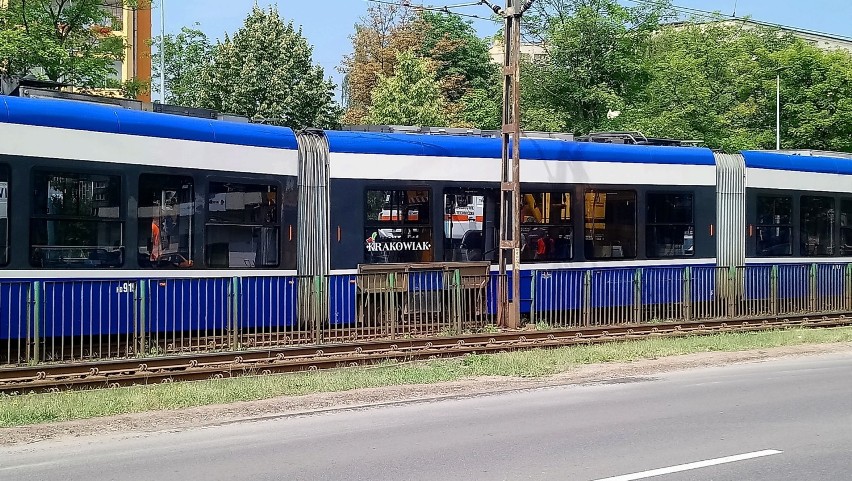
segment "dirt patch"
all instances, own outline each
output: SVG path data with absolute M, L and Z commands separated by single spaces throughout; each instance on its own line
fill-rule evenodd
M 789 357 L 837 353 L 852 353 L 852 343 L 836 343 L 783 347 L 752 351 L 701 353 L 632 362 L 583 365 L 557 375 L 541 378 L 478 377 L 461 381 L 426 385 L 411 385 L 358 389 L 349 391 L 274 398 L 266 400 L 207 406 L 177 410 L 140 413 L 92 419 L 0 429 L 0 445 L 7 446 L 61 438 L 109 435 L 123 437 L 136 437 L 158 432 L 184 430 L 194 428 L 290 416 L 300 416 L 345 409 L 359 409 L 401 403 L 435 401 L 450 398 L 478 396 L 510 391 L 562 385 L 607 382 L 638 382 L 656 374 L 702 367 L 761 361 Z

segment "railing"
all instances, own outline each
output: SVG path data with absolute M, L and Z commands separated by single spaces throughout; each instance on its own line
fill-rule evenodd
M 480 332 L 491 328 L 496 308 L 496 279 L 494 275 L 464 275 L 460 269 L 302 277 L 292 276 L 122 280 L 61 280 L 0 283 L 0 366 L 250 349 L 295 345 L 340 343 L 378 339 L 396 339 Z M 714 266 L 547 270 L 523 272 L 521 305 L 526 320 L 540 329 L 680 321 L 734 319 L 852 312 L 852 264 L 792 264 L 720 268 Z

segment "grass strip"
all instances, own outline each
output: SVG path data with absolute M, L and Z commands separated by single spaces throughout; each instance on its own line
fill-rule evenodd
M 266 399 L 281 396 L 291 396 L 325 392 L 337 392 L 360 388 L 445 382 L 478 376 L 542 377 L 567 371 L 579 365 L 612 362 L 623 362 L 702 352 L 729 352 L 808 344 L 844 342 L 852 342 L 852 327 L 824 329 L 795 329 L 671 338 L 660 338 L 551 349 L 521 351 L 489 355 L 471 355 L 461 358 L 426 361 L 406 364 L 386 363 L 376 366 L 264 376 L 250 376 L 204 381 L 137 386 L 109 389 L 9 396 L 0 396 L 0 427 L 6 427 L 92 418 L 113 415 Z

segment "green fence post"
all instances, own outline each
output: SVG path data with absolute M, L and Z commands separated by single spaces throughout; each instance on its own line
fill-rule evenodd
M 845 310 L 848 312 L 852 311 L 852 263 L 846 264 L 845 281 L 844 289 L 845 293 Z
M 778 283 L 779 277 L 779 265 L 772 265 L 770 273 L 770 293 L 771 313 L 773 316 L 777 316 L 779 311 L 778 301 L 779 299 L 779 287 Z
M 538 271 L 533 271 L 531 278 L 531 290 L 530 319 L 530 323 L 534 325 L 537 324 L 536 307 L 536 280 L 538 276 Z
M 238 350 L 238 338 L 239 300 L 241 290 L 240 287 L 240 277 L 233 277 L 231 284 L 231 301 L 230 318 L 228 323 L 230 334 L 230 341 L 232 350 Z
M 691 284 L 691 266 L 684 267 L 683 280 L 683 291 L 682 295 L 683 303 L 683 317 L 685 321 L 690 321 L 692 318 L 692 307 Z
M 33 364 L 37 364 L 41 361 L 40 350 L 40 340 L 42 309 L 41 299 L 43 286 L 41 281 L 35 281 L 33 287 L 33 340 L 33 356 L 31 360 Z
M 324 276 L 314 276 L 314 286 L 312 298 L 312 302 L 313 306 L 311 310 L 313 319 L 314 339 L 316 344 L 321 344 L 323 339 L 322 332 L 322 315 L 324 303 L 322 301 L 324 294 Z
M 137 298 L 137 303 L 138 307 L 137 311 L 139 316 L 138 321 L 138 330 L 137 335 L 138 343 L 138 351 L 140 356 L 144 356 L 146 352 L 147 313 L 147 292 L 148 280 L 140 280 Z
M 461 274 L 459 269 L 455 269 L 453 272 L 452 282 L 453 288 L 451 295 L 451 304 L 453 311 L 452 311 L 455 318 L 456 330 L 459 335 L 463 332 L 462 303 L 463 295 Z
M 32 344 L 33 334 L 33 315 L 32 311 L 33 291 L 32 283 L 31 282 L 27 288 L 26 319 L 26 347 L 24 355 L 27 363 L 30 364 L 32 363 L 33 348 Z M 19 353 L 17 363 L 21 363 L 21 358 Z
M 584 326 L 589 326 L 591 321 L 591 298 L 592 270 L 586 270 L 584 277 L 584 282 L 583 286 L 584 290 L 583 295 L 583 322 Z
M 728 274 L 727 278 L 728 284 L 728 313 L 727 311 L 728 318 L 736 318 L 736 305 L 738 289 L 737 284 L 737 267 L 731 266 L 728 270 Z
M 637 268 L 634 274 L 634 298 L 633 321 L 635 323 L 642 323 L 642 280 L 643 268 Z
M 817 313 L 818 280 L 818 264 L 814 263 L 810 265 L 809 276 L 809 307 L 810 313 Z
M 383 311 L 382 316 L 386 316 L 388 327 L 388 334 L 391 339 L 395 339 L 396 333 L 396 276 L 393 272 L 388 274 L 388 294 L 389 298 L 387 304 L 388 307 L 386 315 Z M 376 322 L 381 322 L 384 320 L 380 319 Z

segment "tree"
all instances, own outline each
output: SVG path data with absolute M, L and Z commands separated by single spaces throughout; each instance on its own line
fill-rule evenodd
M 381 76 L 393 76 L 397 67 L 400 53 L 411 51 L 417 56 L 429 60 L 445 100 L 445 117 L 452 125 L 469 125 L 467 119 L 476 118 L 481 112 L 465 110 L 479 107 L 471 102 L 475 98 L 484 99 L 498 68 L 491 63 L 486 41 L 478 37 L 472 25 L 456 15 L 409 8 L 402 5 L 383 5 L 371 6 L 367 14 L 356 27 L 356 33 L 353 37 L 353 52 L 345 58 L 340 71 L 345 74 L 344 94 L 347 110 L 343 120 L 347 123 L 364 123 L 373 102 L 373 94 Z M 474 89 L 479 89 L 463 102 L 462 98 Z
M 772 54 L 771 58 L 778 65 L 782 81 L 782 148 L 817 149 L 852 152 L 852 54 L 846 51 L 825 51 L 798 39 L 787 47 Z
M 770 126 L 774 124 L 774 86 L 770 89 L 768 83 L 776 77 L 772 74 L 770 52 L 793 40 L 773 30 L 747 29 L 740 25 L 709 23 L 662 31 L 654 40 L 644 64 L 650 76 L 647 83 L 623 111 L 623 116 L 616 121 L 622 128 L 640 130 L 649 135 L 678 138 L 691 138 L 704 141 L 708 146 L 730 150 L 741 148 L 757 148 L 774 144 L 774 135 Z
M 469 90 L 463 95 L 459 102 L 459 110 L 457 114 L 458 124 L 481 129 L 500 130 L 502 120 L 502 80 L 495 75 L 492 83 L 482 87 Z
M 436 78 L 434 67 L 427 59 L 419 58 L 409 51 L 399 54 L 396 73 L 391 76 L 381 75 L 377 86 L 373 92 L 373 101 L 366 119 L 370 124 L 437 126 L 446 125 L 445 108 L 446 101 L 442 94 L 440 86 Z
M 647 49 L 652 35 L 668 12 L 668 2 L 643 3 L 632 7 L 624 6 L 615 0 L 547 0 L 539 5 L 532 16 L 529 29 L 543 40 L 547 53 L 546 60 L 528 62 L 522 72 L 523 106 L 524 112 L 538 113 L 522 118 L 524 128 L 546 130 L 555 128 L 583 133 L 596 130 L 605 124 L 608 111 L 620 109 L 645 84 L 649 74 L 641 60 Z
M 420 56 L 431 59 L 436 64 L 436 76 L 448 101 L 457 102 L 472 88 L 485 88 L 493 84 L 497 66 L 491 62 L 487 42 L 479 37 L 470 22 L 465 21 L 457 15 L 424 10 L 417 15 L 414 25 L 421 43 L 417 50 Z
M 0 75 L 23 76 L 30 74 L 50 80 L 65 82 L 83 88 L 119 87 L 113 77 L 116 73 L 114 63 L 124 59 L 124 44 L 122 39 L 111 34 L 112 27 L 119 19 L 113 17 L 101 0 L 10 0 L 6 8 L 0 8 Z
M 708 23 L 661 31 L 655 38 L 644 62 L 651 78 L 612 124 L 615 129 L 640 130 L 651 136 L 700 139 L 709 147 L 731 151 L 746 149 L 770 149 L 775 147 L 776 97 L 776 75 L 780 72 L 782 79 L 782 147 L 836 150 L 852 150 L 852 57 L 845 51 L 828 52 L 777 30 L 742 24 Z
M 381 4 L 369 6 L 366 14 L 355 27 L 356 31 L 352 37 L 353 52 L 344 58 L 339 71 L 344 74 L 343 97 L 346 108 L 343 122 L 351 124 L 362 124 L 372 103 L 373 91 L 378 84 L 380 76 L 392 76 L 400 53 L 414 48 L 417 44 L 416 34 L 412 25 L 413 17 L 408 6 Z
M 206 69 L 203 77 L 201 103 L 203 107 L 250 117 L 274 124 L 295 128 L 314 127 L 333 127 L 339 123 L 340 110 L 334 100 L 334 84 L 325 78 L 323 68 L 312 63 L 312 48 L 299 30 L 295 29 L 292 22 L 284 22 L 275 7 L 264 10 L 255 5 L 242 26 L 232 37 L 228 36 L 214 48 L 211 66 Z
M 159 52 L 164 52 L 165 75 L 167 90 L 164 101 L 168 103 L 191 107 L 200 107 L 202 103 L 202 90 L 199 86 L 199 81 L 203 76 L 205 71 L 211 67 L 212 61 L 213 47 L 205 34 L 198 29 L 183 27 L 178 35 L 166 35 L 164 43 L 159 36 L 152 42 Z M 153 62 L 153 77 L 158 78 L 160 74 L 160 63 L 156 57 Z M 159 93 L 161 87 L 157 84 L 152 90 Z

